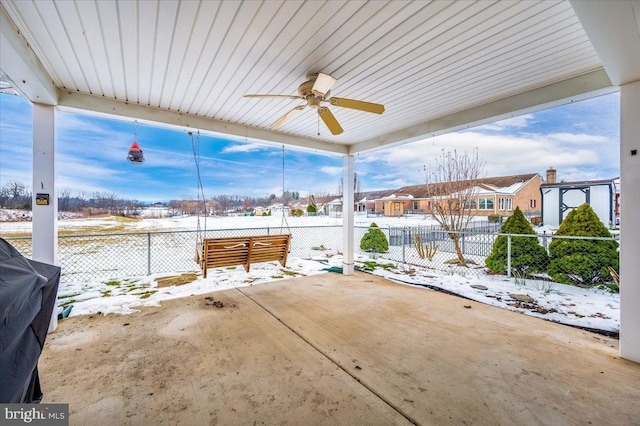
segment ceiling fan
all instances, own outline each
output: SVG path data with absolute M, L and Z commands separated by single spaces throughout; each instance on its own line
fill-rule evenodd
M 348 108 L 372 113 L 381 114 L 384 112 L 384 105 L 351 99 L 333 97 L 329 98 L 330 90 L 337 81 L 334 77 L 323 73 L 310 73 L 306 75 L 307 81 L 303 82 L 298 88 L 298 95 L 258 94 L 248 94 L 243 96 L 246 98 L 281 98 L 298 99 L 306 101 L 306 104 L 299 105 L 288 112 L 269 126 L 274 129 L 278 128 L 308 106 L 317 110 L 319 116 L 333 135 L 341 134 L 343 130 L 341 126 L 331 111 L 325 106 L 321 106 L 321 103 L 329 103 L 334 106 Z

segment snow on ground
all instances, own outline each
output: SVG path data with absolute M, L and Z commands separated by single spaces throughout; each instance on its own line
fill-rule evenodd
M 585 289 L 561 284 L 530 280 L 516 280 L 501 276 L 464 276 L 393 262 L 380 258 L 374 260 L 358 255 L 355 267 L 399 283 L 430 289 L 440 289 L 479 302 L 560 323 L 615 333 L 619 333 L 619 295 L 596 289 Z M 71 316 L 100 313 L 117 313 L 124 314 L 135 312 L 138 306 L 157 306 L 164 300 L 265 283 L 277 280 L 326 273 L 326 267 L 342 267 L 342 255 L 311 259 L 289 258 L 286 269 L 274 262 L 252 265 L 249 274 L 241 267 L 211 269 L 206 280 L 199 276 L 191 283 L 161 288 L 157 287 L 156 278 L 166 277 L 172 274 L 157 274 L 149 276 L 133 277 L 118 281 L 79 284 L 66 288 L 64 294 L 60 294 L 60 302 L 73 305 Z
M 615 333 L 619 333 L 619 317 L 620 301 L 619 294 L 614 294 L 608 291 L 595 288 L 583 288 L 552 282 L 537 280 L 508 278 L 503 275 L 490 275 L 466 276 L 407 265 L 394 263 L 392 268 L 376 268 L 372 273 L 394 281 L 410 285 L 426 286 L 443 290 L 479 302 L 560 323 Z
M 440 289 L 480 302 L 561 323 L 618 333 L 619 327 L 619 295 L 596 289 L 584 289 L 566 285 L 533 280 L 517 280 L 498 275 L 487 275 L 483 273 L 466 274 L 458 269 L 445 272 L 386 260 L 381 257 L 375 260 L 358 255 L 356 266 L 367 269 L 372 273 L 403 284 Z M 121 313 L 130 313 L 142 306 L 157 306 L 164 300 L 251 285 L 256 285 L 291 277 L 327 273 L 322 269 L 331 266 L 342 267 L 342 257 L 338 255 L 327 255 L 312 259 L 289 257 L 286 269 L 274 262 L 252 265 L 249 274 L 240 266 L 210 270 L 207 280 L 197 275 L 195 281 L 185 284 L 159 288 L 155 279 L 179 274 L 185 271 L 132 277 L 109 281 L 90 281 L 66 284 L 59 294 L 61 306 L 73 305 L 71 315 Z M 140 232 L 196 229 L 198 218 L 191 216 L 168 218 L 156 218 L 121 222 L 116 218 L 82 219 L 59 220 L 58 224 L 61 231 L 81 232 L 86 229 L 92 232 L 113 227 L 115 222 L 124 228 L 121 232 Z M 207 229 L 270 228 L 342 225 L 342 219 L 324 216 L 312 217 L 288 217 L 285 223 L 279 216 L 227 216 L 229 217 L 207 217 Z M 432 225 L 433 221 L 422 216 L 398 218 L 356 216 L 355 226 L 366 226 L 375 221 L 380 227 Z M 31 222 L 4 222 L 0 223 L 2 233 L 31 232 Z M 517 301 L 511 295 L 529 296 L 534 301 Z M 204 219 L 200 218 L 201 226 L 204 227 Z
M 253 264 L 247 274 L 242 266 L 210 269 L 206 280 L 200 275 L 191 283 L 158 288 L 158 279 L 182 275 L 164 273 L 106 281 L 82 283 L 74 283 L 66 286 L 59 294 L 59 301 L 64 306 L 73 305 L 70 316 L 100 313 L 106 314 L 113 313 L 127 314 L 137 311 L 136 307 L 149 306 L 159 306 L 161 301 L 239 287 L 262 284 L 276 280 L 322 273 L 326 265 L 314 260 L 294 258 L 289 258 L 286 269 L 276 262 Z

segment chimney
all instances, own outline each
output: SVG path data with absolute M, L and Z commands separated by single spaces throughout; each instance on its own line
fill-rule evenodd
M 551 184 L 556 183 L 556 170 L 552 167 L 550 167 L 546 172 L 546 183 Z

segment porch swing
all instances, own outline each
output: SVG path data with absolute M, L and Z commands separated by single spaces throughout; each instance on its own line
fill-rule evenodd
M 277 261 L 285 268 L 290 247 L 291 233 L 283 233 L 283 224 L 287 222 L 287 229 L 290 231 L 285 215 L 285 209 L 283 208 L 280 234 L 213 238 L 206 238 L 206 223 L 207 209 L 200 172 L 200 133 L 198 132 L 195 140 L 192 132 L 188 132 L 191 137 L 193 154 L 197 175 L 198 201 L 202 200 L 202 209 L 198 210 L 197 231 L 196 260 L 202 271 L 203 278 L 207 278 L 207 269 L 214 268 L 242 265 L 247 273 L 251 264 L 273 261 Z M 200 225 L 200 215 L 202 211 L 204 216 L 204 230 Z M 283 190 L 284 194 L 284 144 L 283 146 Z

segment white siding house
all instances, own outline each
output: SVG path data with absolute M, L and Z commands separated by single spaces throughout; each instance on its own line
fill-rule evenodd
M 616 190 L 614 179 L 607 180 L 572 182 L 548 183 L 540 186 L 542 201 L 542 221 L 544 225 L 558 227 L 570 211 L 585 203 L 589 204 L 598 216 L 604 225 L 608 227 L 615 222 L 615 211 L 614 213 Z

